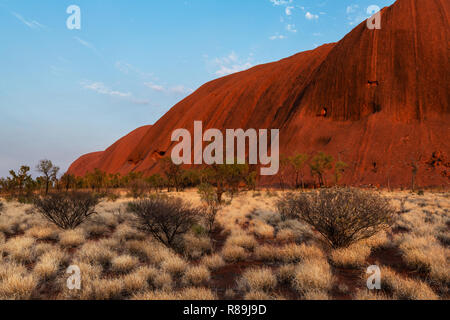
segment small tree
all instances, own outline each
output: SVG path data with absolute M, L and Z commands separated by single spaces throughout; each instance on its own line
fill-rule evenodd
M 155 192 L 161 192 L 161 191 L 164 187 L 165 183 L 164 178 L 159 174 L 155 174 L 146 179 L 146 180 L 150 187 L 154 189 Z
M 345 170 L 348 166 L 345 162 L 341 161 L 337 161 L 335 164 L 334 171 L 334 179 L 335 185 L 338 185 L 342 177 Z
M 290 164 L 289 160 L 290 159 L 283 155 L 280 155 L 279 168 L 278 176 L 280 187 L 283 191 L 285 188 L 287 172 L 288 169 Z
M 188 232 L 198 220 L 200 216 L 200 210 L 193 207 L 179 198 L 174 198 L 159 196 L 150 197 L 152 198 L 129 203 L 128 208 L 137 218 L 137 222 L 141 230 L 150 234 L 158 241 L 170 248 L 177 250 L 182 249 L 182 236 Z
M 304 179 L 304 168 L 309 158 L 310 157 L 306 154 L 302 154 L 300 153 L 295 155 L 288 158 L 289 162 L 290 165 L 293 170 L 295 179 L 295 188 L 297 189 L 301 188 L 299 187 L 301 186 L 303 190 L 305 188 Z
M 66 191 L 68 191 L 72 188 L 74 188 L 76 183 L 76 179 L 75 175 L 69 174 L 70 173 L 65 173 L 61 178 L 61 182 L 63 185 Z
M 333 188 L 331 189 L 323 189 L 318 192 L 306 194 L 293 194 L 289 195 L 278 203 L 279 210 L 282 215 L 290 217 L 296 216 L 299 220 L 308 224 L 316 230 L 330 246 L 334 248 L 347 247 L 358 241 L 369 238 L 392 224 L 395 211 L 388 200 L 375 193 L 358 189 L 346 188 Z
M 89 193 L 83 193 L 77 192 L 75 193 L 68 193 L 64 194 L 60 193 L 55 194 L 51 194 L 45 197 L 35 199 L 34 204 L 36 208 L 41 214 L 45 218 L 59 227 L 64 230 L 75 229 L 84 222 L 92 215 L 95 214 L 95 207 L 98 203 L 98 198 Z
M 58 172 L 59 172 L 59 167 L 53 165 L 53 163 L 49 160 L 41 160 L 36 167 L 36 170 L 43 175 L 43 177 L 45 188 L 45 195 L 48 195 L 49 188 L 50 182 L 56 180 Z
M 406 163 L 411 169 L 411 190 L 414 192 L 416 188 L 416 184 L 418 172 L 419 172 L 420 164 L 422 157 L 419 153 L 418 153 L 412 156 L 410 161 Z
M 332 156 L 330 155 L 325 154 L 324 152 L 319 152 L 311 161 L 310 166 L 311 172 L 314 177 L 315 174 L 318 178 L 319 184 L 321 187 L 325 185 L 326 185 L 326 173 L 333 168 L 333 164 L 332 166 L 334 160 Z
M 217 194 L 212 185 L 206 183 L 202 183 L 198 188 L 198 192 L 205 207 L 204 214 L 206 218 L 206 222 L 208 231 L 211 234 L 214 230 L 216 219 L 217 214 L 222 207 L 222 205 L 217 196 Z
M 18 189 L 19 195 L 20 196 L 22 196 L 24 188 L 25 189 L 29 191 L 31 187 L 33 184 L 33 180 L 30 174 L 29 175 L 30 167 L 23 165 L 25 166 L 21 166 L 21 167 L 17 173 L 13 170 L 9 172 L 11 176 L 8 180 L 9 186 L 10 184 L 12 190 Z
M 161 165 L 169 183 L 167 187 L 168 187 L 168 191 L 170 191 L 170 187 L 174 187 L 177 193 L 181 190 L 183 181 L 183 171 L 184 171 L 181 166 L 182 165 L 177 165 L 173 163 L 172 159 L 170 157 L 166 157 L 166 158 L 161 159 Z

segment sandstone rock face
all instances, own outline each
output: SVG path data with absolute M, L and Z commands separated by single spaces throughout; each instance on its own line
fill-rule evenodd
M 176 105 L 153 126 L 138 129 L 102 153 L 95 153 L 80 157 L 68 171 L 80 176 L 96 168 L 109 172 L 125 174 L 132 171 L 141 171 L 148 175 L 160 171 L 158 159 L 169 155 L 174 144 L 170 140 L 172 132 L 181 127 L 192 131 L 194 120 L 203 121 L 204 128 L 234 129 L 241 128 L 280 129 L 281 153 L 287 155 L 297 152 L 312 154 L 322 151 L 331 154 L 349 165 L 342 182 L 353 185 L 380 185 L 405 186 L 410 184 L 412 174 L 411 163 L 418 163 L 417 182 L 421 185 L 450 185 L 446 159 L 441 166 L 431 165 L 436 154 L 443 159 L 450 157 L 450 66 L 449 57 L 450 29 L 449 24 L 450 0 L 399 0 L 391 6 L 381 11 L 381 30 L 369 30 L 363 22 L 338 43 L 324 45 L 314 50 L 301 53 L 280 61 L 263 65 L 210 82 Z

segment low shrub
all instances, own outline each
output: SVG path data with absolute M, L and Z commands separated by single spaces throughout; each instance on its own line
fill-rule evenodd
M 38 198 L 33 201 L 36 208 L 42 216 L 59 227 L 64 230 L 70 230 L 76 228 L 87 220 L 91 216 L 96 213 L 95 208 L 99 201 L 98 198 L 88 193 L 74 192 L 76 193 L 62 193 L 52 194 L 42 198 Z
M 286 217 L 296 217 L 314 228 L 317 232 L 321 234 L 325 240 L 331 247 L 336 248 L 348 247 L 352 244 L 364 239 L 368 239 L 392 224 L 395 211 L 388 200 L 375 193 L 363 190 L 348 188 L 333 188 L 331 189 L 325 189 L 312 193 L 290 194 L 278 202 L 278 207 L 280 214 Z
M 157 196 L 148 199 L 129 203 L 128 209 L 137 217 L 138 224 L 141 230 L 152 235 L 156 240 L 173 249 L 178 249 L 182 248 L 183 236 L 190 231 L 197 222 L 200 215 L 200 210 L 191 206 L 191 205 L 178 198 L 161 197 Z

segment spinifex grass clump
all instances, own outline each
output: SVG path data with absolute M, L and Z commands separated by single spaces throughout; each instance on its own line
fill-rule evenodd
M 95 207 L 99 201 L 97 197 L 89 193 L 76 192 L 72 193 L 61 193 L 51 194 L 45 197 L 35 199 L 34 204 L 40 213 L 47 219 L 62 229 L 67 230 L 75 229 L 84 222 L 92 215 L 95 214 Z
M 182 236 L 190 231 L 199 219 L 201 210 L 193 207 L 189 204 L 178 198 L 174 198 L 158 196 L 155 196 L 148 199 L 133 202 L 129 204 L 129 210 L 136 215 L 140 229 L 152 235 L 158 241 L 168 247 L 175 249 L 179 249 L 182 244 Z
M 308 224 L 321 234 L 327 243 L 334 248 L 338 248 L 347 247 L 354 243 L 371 237 L 392 224 L 394 209 L 390 204 L 389 201 L 376 193 L 352 188 L 333 188 L 331 189 L 323 189 L 318 192 L 286 195 L 278 204 L 278 208 L 282 216 L 286 218 L 296 218 Z

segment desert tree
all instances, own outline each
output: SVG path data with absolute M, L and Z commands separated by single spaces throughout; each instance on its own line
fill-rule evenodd
M 347 188 L 331 188 L 309 193 L 293 194 L 287 195 L 278 202 L 278 209 L 283 218 L 296 218 L 309 225 L 322 236 L 323 240 L 333 248 L 347 247 L 356 242 L 362 240 L 369 238 L 392 225 L 394 217 L 395 210 L 387 199 L 376 193 L 359 189 Z
M 17 173 L 13 170 L 10 170 L 9 173 L 11 177 L 8 177 L 9 185 L 10 185 L 12 190 L 16 190 L 17 189 L 20 196 L 23 194 L 23 190 L 28 190 L 29 192 L 33 185 L 33 180 L 30 174 L 29 175 L 30 167 L 28 166 L 25 165 L 21 166 Z
M 41 173 L 44 181 L 45 191 L 45 195 L 47 195 L 49 190 L 50 183 L 55 181 L 57 179 L 57 175 L 59 171 L 59 167 L 53 165 L 52 161 L 46 159 L 44 160 L 40 160 L 37 166 L 36 167 L 37 172 Z
M 154 191 L 158 193 L 161 192 L 165 185 L 165 179 L 159 174 L 155 174 L 151 176 L 147 178 L 146 177 L 146 181 L 151 188 L 153 188 Z
M 250 169 L 250 166 L 249 169 L 247 173 L 245 174 L 244 179 L 245 183 L 249 190 L 256 191 L 258 176 L 258 172 L 255 170 Z
M 65 173 L 60 179 L 63 186 L 66 191 L 68 191 L 72 188 L 75 188 L 76 180 L 76 179 L 75 175 L 67 173 Z
M 295 182 L 295 188 L 298 189 L 301 187 L 303 189 L 305 188 L 304 177 L 304 168 L 306 165 L 309 158 L 310 157 L 306 154 L 298 153 L 288 158 L 289 164 L 294 174 Z
M 160 161 L 163 171 L 166 176 L 168 183 L 167 187 L 169 192 L 171 187 L 175 188 L 176 192 L 178 192 L 182 189 L 183 177 L 183 173 L 184 171 L 181 165 L 177 165 L 173 163 L 172 159 L 169 157 L 165 157 L 167 158 L 162 158 Z
M 223 204 L 219 201 L 217 193 L 212 185 L 205 183 L 203 183 L 198 186 L 198 194 L 199 194 L 204 207 L 204 215 L 207 227 L 209 234 L 211 234 L 214 230 L 217 215 L 221 208 Z
M 344 173 L 346 168 L 348 167 L 348 164 L 344 162 L 339 160 L 334 165 L 334 170 L 333 174 L 334 180 L 335 185 L 338 185 L 343 176 Z
M 105 185 L 106 179 L 106 173 L 97 168 L 95 168 L 93 172 L 90 172 L 85 175 L 86 183 L 92 190 L 97 190 L 95 191 L 100 192 L 101 188 Z
M 287 172 L 289 168 L 290 163 L 289 158 L 284 155 L 280 155 L 279 167 L 279 171 L 277 175 L 279 182 L 280 187 L 283 191 L 285 188 L 286 184 L 286 180 Z
M 318 181 L 320 186 L 322 187 L 326 185 L 326 173 L 332 169 L 334 160 L 332 156 L 328 155 L 323 152 L 319 152 L 316 156 L 313 157 L 310 163 L 311 174 L 318 177 Z
M 239 192 L 240 185 L 245 183 L 245 177 L 249 170 L 248 165 L 244 164 L 214 164 L 205 168 L 203 171 L 202 181 L 213 186 L 216 192 L 219 203 L 222 203 L 224 194 L 227 193 L 232 197 Z
M 177 251 L 182 248 L 183 236 L 190 231 L 197 222 L 201 213 L 200 209 L 192 207 L 193 206 L 179 198 L 173 198 L 165 196 L 152 196 L 150 198 L 129 203 L 128 210 L 135 215 L 137 224 L 141 230 L 153 236 L 158 241 L 164 245 Z
M 414 192 L 416 188 L 417 178 L 418 173 L 421 165 L 422 156 L 421 154 L 417 152 L 410 157 L 410 160 L 405 162 L 405 163 L 411 170 L 411 190 Z

